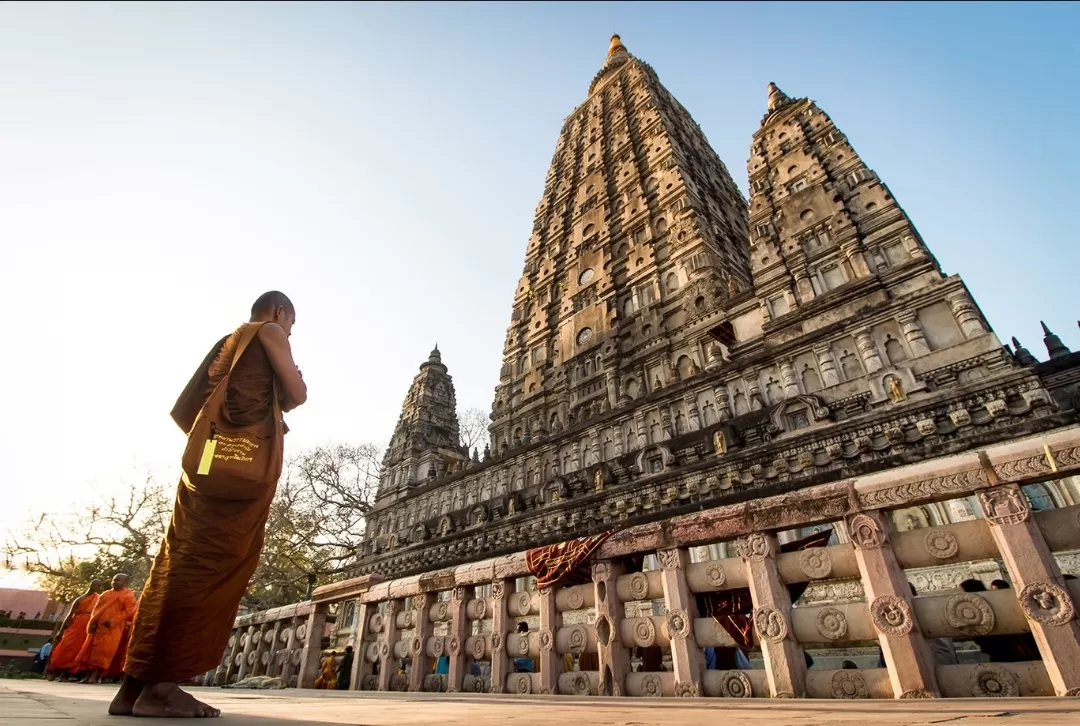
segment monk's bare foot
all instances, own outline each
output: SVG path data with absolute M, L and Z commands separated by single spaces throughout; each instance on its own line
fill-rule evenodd
M 145 684 L 133 707 L 132 715 L 139 717 L 192 718 L 213 718 L 220 715 L 220 711 L 196 699 L 191 695 L 181 690 L 176 683 Z
M 137 679 L 128 676 L 124 676 L 118 692 L 110 704 L 108 711 L 109 715 L 132 715 L 134 705 L 142 691 L 144 684 Z

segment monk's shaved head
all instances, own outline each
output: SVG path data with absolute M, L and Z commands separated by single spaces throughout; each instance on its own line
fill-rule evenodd
M 272 317 L 279 308 L 283 308 L 288 316 L 295 316 L 295 307 L 289 298 L 283 293 L 279 291 L 270 291 L 261 295 L 252 306 L 251 311 L 251 320 L 267 317 Z

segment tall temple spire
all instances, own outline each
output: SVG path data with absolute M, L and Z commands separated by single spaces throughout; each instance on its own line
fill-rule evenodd
M 1058 336 L 1052 332 L 1044 322 L 1040 321 L 1041 326 L 1044 333 L 1044 344 L 1051 359 L 1068 356 L 1071 352 L 1069 348 L 1065 346 Z
M 613 34 L 611 37 L 607 56 L 610 60 L 616 53 L 626 53 L 628 52 L 621 40 L 621 37 L 617 34 Z
M 1014 336 L 1011 340 L 1014 350 L 1014 356 L 1018 363 L 1022 365 L 1034 365 L 1038 363 L 1037 359 L 1020 343 L 1018 339 Z

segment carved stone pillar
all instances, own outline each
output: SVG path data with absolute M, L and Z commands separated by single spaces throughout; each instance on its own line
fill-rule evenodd
M 369 665 L 365 656 L 368 643 L 372 641 L 368 623 L 370 615 L 374 610 L 376 606 L 363 603 L 357 600 L 356 628 L 353 646 L 354 650 L 353 659 L 353 665 L 349 677 L 349 689 L 355 691 L 360 690 L 364 676 L 366 676 Z
M 271 635 L 267 650 L 268 655 L 266 664 L 262 671 L 263 674 L 273 677 L 275 674 L 275 657 L 281 649 L 281 642 L 279 637 L 285 624 L 284 621 L 279 620 L 274 622 L 271 631 Z
M 605 366 L 604 374 L 609 408 L 616 408 L 619 404 L 619 397 L 617 373 L 614 363 Z
M 596 616 L 595 630 L 597 635 L 600 673 L 598 693 L 603 696 L 625 696 L 625 676 L 631 671 L 629 651 L 618 638 L 625 610 L 624 606 L 618 595 L 616 585 L 618 577 L 623 574 L 623 565 L 601 560 L 592 565 L 592 577 L 594 585 Z
M 818 361 L 821 372 L 824 387 L 828 387 L 839 384 L 839 376 L 831 350 L 828 346 L 822 346 L 813 349 Z
M 795 639 L 791 618 L 791 602 L 789 593 L 779 574 L 775 558 L 780 546 L 773 533 L 754 533 L 738 542 L 739 554 L 747 568 L 747 575 L 754 607 L 754 629 L 759 637 L 768 680 L 773 697 L 805 697 L 806 666 L 802 649 Z
M 461 691 L 464 677 L 466 673 L 466 663 L 465 642 L 469 634 L 466 608 L 468 600 L 473 599 L 475 591 L 473 587 L 464 587 L 458 586 L 452 591 L 450 637 L 448 642 L 449 670 L 447 692 L 454 693 Z
M 767 300 L 760 300 L 760 307 L 762 318 L 763 324 L 769 324 L 772 320 L 772 316 Z
M 804 257 L 801 264 L 793 268 L 792 273 L 795 279 L 797 296 L 800 303 L 805 304 L 812 300 L 816 295 L 806 265 Z
M 915 312 L 908 312 L 900 315 L 897 319 L 903 334 L 911 350 L 912 357 L 918 357 L 930 353 L 930 348 L 921 325 Z
M 783 385 L 785 398 L 790 398 L 797 397 L 800 393 L 797 381 L 796 374 L 791 361 L 787 359 L 782 359 L 779 364 L 780 372 Z
M 230 637 L 231 643 L 228 647 L 227 654 L 227 658 L 224 669 L 217 680 L 217 685 L 223 685 L 228 684 L 232 675 L 240 668 L 235 664 L 236 656 L 242 653 L 243 647 L 241 644 L 241 633 L 239 629 L 234 629 Z
M 271 631 L 272 625 L 269 623 L 262 623 L 258 629 L 255 661 L 253 668 L 252 675 L 261 676 L 267 674 L 268 666 L 263 663 L 265 655 L 270 651 L 273 643 L 267 643 L 267 634 Z
M 966 294 L 960 293 L 947 299 L 954 316 L 965 337 L 970 339 L 986 333 L 985 329 L 973 303 Z
M 925 257 L 925 251 L 917 239 L 911 234 L 904 234 L 901 241 L 905 249 L 913 259 L 919 259 Z
M 592 463 L 599 463 L 602 461 L 601 456 L 601 451 L 600 432 L 598 428 L 594 427 L 590 433 L 590 445 L 592 457 Z
M 490 660 L 491 664 L 490 689 L 491 693 L 501 693 L 505 690 L 506 678 L 511 671 L 505 645 L 506 637 L 509 631 L 509 616 L 507 610 L 507 597 L 514 592 L 514 584 L 512 580 L 505 580 L 499 579 L 492 582 L 492 629 L 490 637 Z
M 852 240 L 841 244 L 841 250 L 847 259 L 856 278 L 868 276 L 870 272 L 862 245 L 856 240 Z
M 697 405 L 697 400 L 696 395 L 692 393 L 688 393 L 684 398 L 684 403 L 688 412 L 689 430 L 694 431 L 699 430 L 702 424 L 700 414 Z
M 558 679 L 563 671 L 563 657 L 556 652 L 555 645 L 555 637 L 561 625 L 561 615 L 556 606 L 555 587 L 550 587 L 539 593 L 540 609 L 539 615 L 540 627 L 539 639 L 540 655 L 538 660 L 541 684 L 540 689 L 540 694 L 558 694 Z
M 578 471 L 581 467 L 581 448 L 579 440 L 575 440 L 572 444 L 571 459 L 571 464 L 573 471 Z
M 307 621 L 303 648 L 301 656 L 298 688 L 309 688 L 313 687 L 319 671 L 321 651 L 321 642 L 325 628 L 328 610 L 328 604 L 316 604 Z
M 898 698 L 919 698 L 939 695 L 933 657 L 915 619 L 909 582 L 888 541 L 889 524 L 879 511 L 856 514 L 847 523 L 871 616 L 887 666 L 894 696 Z
M 297 630 L 303 620 L 299 617 L 295 616 L 290 620 L 289 627 L 288 639 L 286 643 L 286 652 L 280 669 L 279 676 L 287 687 L 292 687 L 289 681 L 292 674 L 294 664 L 292 663 L 293 654 L 298 647 L 297 640 Z
M 876 346 L 869 328 L 864 328 L 854 332 L 854 337 L 859 354 L 868 373 L 874 373 L 882 369 L 883 365 Z
M 718 421 L 723 422 L 729 420 L 732 415 L 730 404 L 730 399 L 728 389 L 726 384 L 722 382 L 714 385 L 714 395 L 717 408 Z
M 398 671 L 396 659 L 394 652 L 394 646 L 398 639 L 397 613 L 402 609 L 402 602 L 398 600 L 389 600 L 386 605 L 386 610 L 383 614 L 383 636 L 380 645 L 380 670 L 378 678 L 378 691 L 389 691 L 394 678 Z M 426 612 L 422 618 L 426 620 Z
M 1033 517 L 1026 495 L 1015 485 L 1006 485 L 978 492 L 979 503 L 1001 556 L 1012 579 L 1021 606 L 1040 651 L 1048 675 L 1058 696 L 1080 696 L 1080 625 L 1077 620 L 1076 606 L 1058 565 Z
M 760 391 L 760 387 L 757 370 L 753 370 L 744 375 L 744 379 L 748 392 L 748 396 L 751 410 L 762 410 L 764 407 Z
M 621 428 L 616 426 L 610 430 L 613 438 L 614 455 L 616 458 L 622 456 L 624 452 L 623 436 L 622 433 Z
M 249 662 L 249 655 L 254 652 L 256 645 L 256 635 L 257 631 L 255 626 L 252 625 L 247 628 L 245 635 L 241 662 L 238 675 L 238 680 L 242 680 L 252 674 L 252 666 Z
M 414 636 L 409 646 L 411 657 L 411 663 L 408 688 L 409 692 L 423 692 L 425 677 L 432 672 L 432 659 L 428 654 L 428 641 L 434 634 L 434 625 L 429 614 L 436 598 L 432 592 L 416 594 L 412 596 L 414 627 Z M 390 648 L 393 649 L 393 641 Z
M 634 421 L 639 445 L 639 449 L 645 449 L 648 445 L 648 431 L 644 411 L 639 408 L 634 415 Z
M 670 638 L 673 669 L 676 683 L 675 696 L 702 696 L 701 679 L 705 664 L 703 651 L 698 645 L 694 635 L 693 624 L 697 616 L 696 603 L 686 581 L 686 568 L 690 560 L 688 552 L 684 548 L 658 551 L 665 601 L 667 630 Z

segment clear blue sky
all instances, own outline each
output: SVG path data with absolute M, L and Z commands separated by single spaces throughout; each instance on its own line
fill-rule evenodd
M 174 475 L 182 439 L 166 416 L 175 396 L 211 343 L 244 319 L 251 300 L 266 289 L 281 288 L 299 305 L 294 351 L 311 389 L 310 403 L 292 417 L 291 449 L 328 440 L 386 441 L 411 378 L 437 340 L 456 383 L 459 406 L 488 408 L 501 364 L 502 343 L 534 213 L 562 119 L 582 101 L 615 31 L 691 111 L 745 193 L 747 148 L 765 108 L 767 82 L 819 101 L 904 206 L 947 271 L 961 273 L 1004 343 L 1013 333 L 1042 355 L 1038 321 L 1044 318 L 1072 348 L 1080 348 L 1075 201 L 1080 154 L 1074 132 L 1080 111 L 1080 5 L 1065 3 L 642 3 L 327 4 L 0 4 L 0 223 L 6 315 L 3 379 L 9 387 L 1 431 L 6 454 L 4 525 L 28 512 L 58 508 L 151 468 L 167 480 Z

